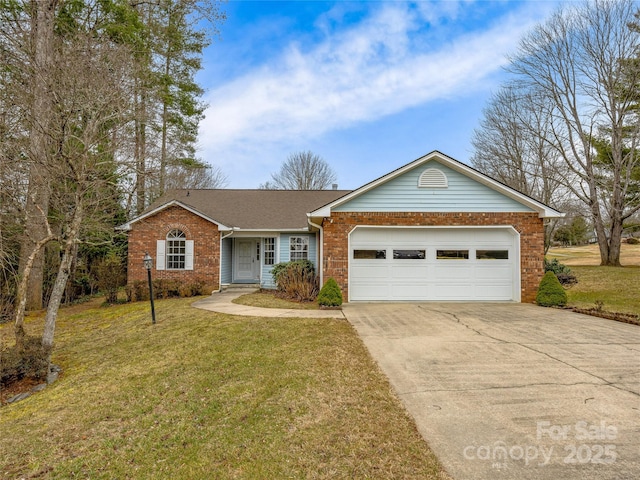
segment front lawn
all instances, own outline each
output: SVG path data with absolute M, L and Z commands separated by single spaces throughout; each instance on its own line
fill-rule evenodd
M 624 267 L 599 267 L 600 259 L 598 245 L 588 245 L 576 247 L 551 248 L 546 258 L 557 258 L 560 262 L 569 266 L 578 279 L 578 284 L 567 290 L 568 300 L 569 305 L 584 308 L 594 308 L 597 302 L 603 302 L 602 309 L 607 311 L 629 313 L 640 315 L 640 296 L 637 292 L 640 288 L 640 245 L 621 244 L 621 262 Z
M 318 303 L 313 302 L 296 302 L 277 297 L 274 291 L 259 291 L 257 292 L 243 295 L 233 300 L 232 303 L 250 306 L 266 308 L 295 309 L 319 309 Z
M 152 326 L 147 302 L 100 308 L 95 304 L 61 309 L 53 361 L 64 369 L 62 377 L 47 389 L 20 402 L 0 407 L 0 478 L 161 478 L 184 479 L 207 478 L 446 478 L 445 474 L 351 326 L 346 321 L 319 319 L 252 318 L 226 315 L 190 308 L 193 299 L 169 299 L 156 302 L 158 325 Z M 11 341 L 11 324 L 0 326 L 0 339 Z M 41 322 L 30 318 L 27 327 L 34 331 Z
M 636 266 L 622 267 L 580 266 L 570 266 L 572 271 L 578 279 L 578 283 L 567 290 L 568 300 L 568 305 L 584 308 L 592 308 L 596 306 L 596 302 L 603 302 L 603 310 L 615 312 L 632 313 L 640 316 L 640 267 Z

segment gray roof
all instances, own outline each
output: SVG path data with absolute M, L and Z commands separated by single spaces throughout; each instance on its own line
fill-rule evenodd
M 225 226 L 253 230 L 272 230 L 303 229 L 308 227 L 307 213 L 334 201 L 351 192 L 349 190 L 281 190 L 245 189 L 187 189 L 168 191 L 154 202 L 139 216 L 129 223 L 134 223 L 166 205 L 177 201 L 189 207 L 208 219 Z

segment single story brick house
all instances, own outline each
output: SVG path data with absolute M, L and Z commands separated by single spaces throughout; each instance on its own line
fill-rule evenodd
M 147 279 L 142 260 L 147 251 L 154 259 L 154 278 L 176 279 L 184 283 L 202 281 L 213 291 L 230 284 L 249 283 L 274 289 L 271 270 L 276 263 L 298 259 L 309 259 L 315 264 L 321 280 L 335 277 L 347 301 L 500 301 L 533 302 L 543 273 L 544 219 L 562 217 L 561 213 L 439 152 L 434 151 L 355 190 L 291 191 L 222 189 L 212 190 L 177 190 L 168 192 L 140 215 L 124 225 L 129 240 L 128 283 Z

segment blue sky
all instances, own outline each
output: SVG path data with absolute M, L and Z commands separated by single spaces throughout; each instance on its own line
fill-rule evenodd
M 554 10 L 558 3 L 549 1 L 419 1 L 415 2 L 393 1 L 230 1 L 223 6 L 228 18 L 220 27 L 220 35 L 205 52 L 204 68 L 197 78 L 206 90 L 205 100 L 209 105 L 200 129 L 199 154 L 204 161 L 220 167 L 229 179 L 228 188 L 255 188 L 270 178 L 289 154 L 307 149 L 323 157 L 337 173 L 339 188 L 354 189 L 435 149 L 465 163 L 472 155 L 471 137 L 489 97 L 505 78 L 503 68 L 522 36 Z

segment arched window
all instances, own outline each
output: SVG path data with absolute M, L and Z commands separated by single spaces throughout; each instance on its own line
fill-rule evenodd
M 167 269 L 185 269 L 186 253 L 186 237 L 183 231 L 177 229 L 173 229 L 167 234 L 166 241 L 166 265 Z

